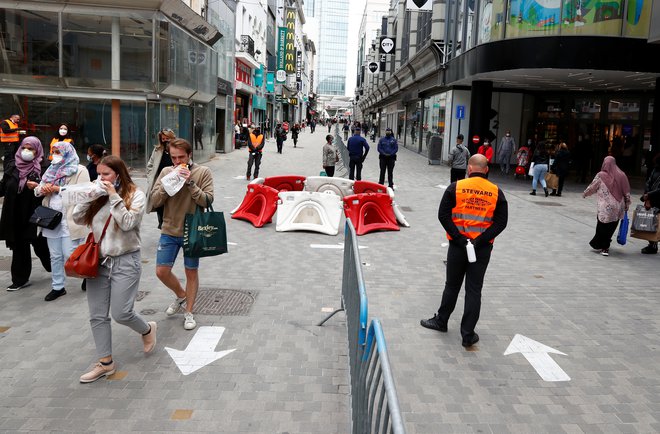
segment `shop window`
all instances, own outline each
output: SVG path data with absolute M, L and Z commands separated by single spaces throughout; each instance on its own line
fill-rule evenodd
M 600 119 L 601 107 L 601 99 L 581 99 L 575 101 L 573 113 L 575 118 L 580 119 Z
M 152 23 L 149 19 L 145 19 L 135 16 L 130 18 L 126 17 L 120 18 L 120 41 L 121 61 L 120 66 L 121 70 L 120 74 L 123 89 L 129 86 L 133 88 L 148 89 L 148 84 L 152 82 L 152 52 L 153 36 Z
M 608 114 L 609 120 L 639 120 L 639 114 L 640 104 L 638 100 L 628 100 L 621 98 L 611 99 L 608 106 Z
M 77 79 L 69 82 L 75 86 L 96 87 L 100 85 L 104 87 L 110 87 L 111 73 L 111 30 L 113 17 L 96 15 L 63 14 L 63 68 L 65 77 Z

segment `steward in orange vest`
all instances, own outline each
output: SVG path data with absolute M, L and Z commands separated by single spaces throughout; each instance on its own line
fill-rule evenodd
M 262 156 L 262 151 L 265 144 L 265 139 L 259 128 L 255 128 L 249 135 L 248 145 L 249 157 L 247 166 L 246 179 L 250 180 L 252 173 L 252 165 L 254 164 L 255 168 L 253 177 L 257 178 L 259 174 L 259 170 Z
M 494 238 L 505 229 L 508 221 L 508 204 L 502 191 L 494 184 L 486 179 L 488 168 L 488 160 L 484 155 L 475 154 L 468 161 L 468 178 L 452 183 L 446 190 L 441 201 L 438 213 L 438 217 L 450 241 L 447 255 L 446 274 L 446 281 L 441 304 L 437 314 L 427 320 L 420 320 L 423 327 L 446 332 L 448 321 L 455 307 L 460 289 L 465 279 L 465 307 L 461 324 L 462 345 L 468 348 L 480 340 L 474 330 L 480 315 L 482 286 L 492 250 Z M 468 260 L 468 242 L 473 245 L 476 259 L 473 263 Z
M 20 119 L 20 115 L 14 114 L 0 123 L 0 141 L 4 149 L 4 153 L 3 168 L 5 168 L 10 161 L 15 159 L 15 155 L 20 145 L 20 129 L 19 125 Z

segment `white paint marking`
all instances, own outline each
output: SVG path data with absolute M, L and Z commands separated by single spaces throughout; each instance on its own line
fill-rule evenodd
M 445 189 L 448 187 L 445 185 L 440 184 L 440 185 L 435 186 L 435 188 L 444 189 Z
M 570 381 L 570 378 L 554 360 L 549 355 L 549 353 L 564 355 L 566 354 L 522 335 L 516 334 L 504 353 L 505 356 L 515 353 L 521 353 L 528 361 L 541 377 L 545 381 L 551 382 Z
M 310 248 L 319 249 L 332 249 L 343 250 L 343 245 L 344 244 L 341 243 L 337 244 L 310 244 Z M 368 246 L 359 246 L 359 249 L 368 249 Z
M 233 179 L 235 179 L 240 180 L 238 179 L 246 180 L 246 176 L 244 175 L 240 175 L 242 176 L 234 176 Z
M 443 243 L 442 242 L 441 247 L 448 247 L 449 243 Z
M 327 313 L 334 312 L 335 310 L 335 308 L 329 307 L 323 307 L 321 310 L 321 312 Z
M 224 327 L 201 326 L 197 331 L 184 351 L 182 351 L 166 347 L 165 348 L 179 368 L 183 375 L 187 375 L 235 351 L 235 349 L 215 352 L 215 349 L 221 339 L 225 329 Z
M 225 196 L 224 199 L 232 199 L 235 197 L 229 196 Z
M 228 245 L 236 246 L 239 244 L 231 242 L 227 242 Z

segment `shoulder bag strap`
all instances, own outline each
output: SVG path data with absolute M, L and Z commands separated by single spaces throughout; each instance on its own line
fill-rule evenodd
M 112 214 L 110 214 L 105 224 L 101 235 L 97 243 L 98 244 L 100 244 L 105 235 L 107 228 L 112 218 Z

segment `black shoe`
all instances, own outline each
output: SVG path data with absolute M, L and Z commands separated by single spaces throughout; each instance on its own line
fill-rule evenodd
M 7 291 L 13 292 L 11 291 L 17 291 L 23 288 L 30 286 L 32 284 L 28 281 L 25 282 L 21 284 L 17 284 L 13 283 L 8 287 L 7 286 Z
M 545 197 L 548 197 L 549 195 L 547 188 L 544 188 Z
M 82 291 L 86 291 L 87 287 L 86 289 L 86 279 L 83 279 L 82 283 L 81 284 L 81 289 Z
M 420 325 L 424 327 L 442 332 L 447 332 L 448 328 L 446 323 L 442 323 L 436 314 L 434 314 L 434 317 L 429 319 L 424 319 L 420 321 Z
M 52 301 L 64 295 L 66 295 L 66 289 L 62 289 L 58 291 L 54 290 L 51 290 L 45 297 L 45 301 Z
M 479 337 L 477 333 L 474 333 L 472 337 L 467 339 L 463 339 L 462 344 L 463 347 L 470 347 L 477 343 L 479 341 Z
M 642 249 L 641 248 L 641 253 L 644 254 L 657 254 L 658 250 L 658 249 L 656 246 L 655 248 L 649 245 Z
M 554 190 L 548 195 L 551 196 L 557 196 L 556 190 L 555 192 Z
M 556 196 L 556 197 L 560 197 L 563 195 L 561 193 L 557 193 Z
M 528 194 L 532 195 L 536 195 L 536 190 L 533 190 Z

